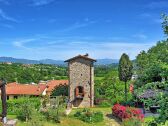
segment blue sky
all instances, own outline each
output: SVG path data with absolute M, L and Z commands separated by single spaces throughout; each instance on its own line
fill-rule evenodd
M 157 41 L 165 39 L 162 31 L 160 18 L 162 13 L 168 13 L 168 0 L 0 0 L 0 56 L 7 56 L 19 58 L 36 59 L 61 59 L 63 60 L 79 54 L 89 53 L 91 57 L 98 58 L 108 58 L 119 59 L 122 53 L 126 53 L 133 59 L 142 50 L 146 50 L 157 43 Z

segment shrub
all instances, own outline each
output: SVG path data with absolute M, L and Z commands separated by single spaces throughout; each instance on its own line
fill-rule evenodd
M 85 122 L 90 123 L 100 122 L 104 120 L 103 117 L 103 113 L 101 112 L 94 112 L 89 109 L 83 109 L 83 111 L 78 111 L 74 114 L 74 118 L 75 117 Z
M 32 104 L 28 102 L 24 102 L 26 103 L 20 105 L 17 111 L 17 118 L 23 121 L 27 121 L 26 122 L 30 120 L 32 115 L 32 112 L 37 110 L 34 109 L 36 108 L 33 108 Z
M 77 111 L 74 115 L 74 117 L 78 117 L 81 116 L 81 112 L 79 111 Z
M 129 118 L 123 119 L 122 126 L 142 126 L 142 123 L 138 120 L 136 119 L 138 118 L 133 117 L 131 118 Z
M 32 111 L 31 115 L 31 119 L 29 120 L 27 124 L 29 125 L 27 126 L 44 126 L 43 122 L 45 119 L 42 115 L 42 114 L 36 111 Z
M 51 95 L 54 96 L 68 96 L 68 86 L 64 85 L 62 85 L 58 87 L 54 87 L 56 88 L 53 90 Z
M 35 109 L 39 109 L 41 104 L 40 99 L 41 98 L 34 98 L 22 97 L 24 98 L 15 99 L 7 100 L 7 113 L 13 115 L 13 114 L 16 115 L 18 113 L 19 109 L 18 108 L 24 104 L 27 103 L 31 103 L 31 104 Z M 0 105 L 1 107 L 2 106 L 2 102 L 0 100 Z M 1 112 L 2 110 L 2 109 L 0 106 L 0 110 Z
M 144 115 L 143 115 L 141 110 L 139 109 L 138 109 L 131 107 L 126 107 L 119 104 L 117 104 L 113 106 L 112 110 L 112 114 L 122 120 L 127 119 L 134 118 L 135 120 L 135 118 L 141 122 L 143 121 Z
M 163 123 L 164 124 L 168 119 L 168 93 L 167 93 L 163 95 L 161 95 L 161 98 L 159 102 L 160 108 L 160 115 L 158 119 L 157 117 L 157 122 L 159 123 Z
M 53 121 L 57 123 L 60 123 L 60 119 L 59 114 L 57 109 L 50 108 L 45 112 L 43 112 L 43 113 L 47 120 L 49 120 Z
M 103 113 L 101 112 L 95 112 L 93 118 L 93 122 L 102 122 L 104 120 L 103 117 Z
M 108 101 L 104 101 L 100 103 L 99 106 L 102 107 L 110 107 L 111 105 Z

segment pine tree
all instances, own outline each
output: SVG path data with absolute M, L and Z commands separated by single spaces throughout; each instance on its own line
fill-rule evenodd
M 124 53 L 124 55 L 123 53 L 119 61 L 119 65 L 118 69 L 119 73 L 119 78 L 120 80 L 125 82 L 125 100 L 127 103 L 127 81 L 129 81 L 131 79 L 133 72 L 132 73 L 133 66 L 131 61 L 130 60 L 128 55 Z

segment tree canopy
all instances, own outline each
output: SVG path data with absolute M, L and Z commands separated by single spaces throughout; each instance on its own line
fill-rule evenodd
M 168 71 L 167 66 L 168 68 L 168 40 L 164 40 L 157 43 L 157 44 L 147 51 L 148 52 L 142 51 L 136 58 L 136 63 L 137 69 L 136 69 L 138 76 L 138 86 L 141 86 L 147 83 L 159 81 L 162 81 L 162 79 L 166 79 L 167 80 Z
M 132 69 L 133 71 L 133 65 L 131 61 L 130 60 L 128 55 L 124 53 L 123 55 L 122 53 L 121 59 L 120 57 L 118 69 L 119 79 L 124 82 L 125 82 L 125 101 L 127 101 L 127 80 L 128 82 L 131 78 L 133 73 Z
M 162 27 L 164 32 L 168 37 L 168 16 L 165 14 L 162 15 L 163 22 L 162 23 Z
M 126 82 L 131 79 L 133 72 L 132 73 L 133 66 L 131 61 L 130 60 L 128 55 L 124 53 L 124 55 L 123 53 L 119 61 L 119 65 L 118 69 L 119 73 L 119 79 L 122 81 Z

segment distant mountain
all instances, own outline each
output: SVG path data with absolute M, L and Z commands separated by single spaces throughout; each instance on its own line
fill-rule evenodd
M 0 62 L 8 62 L 17 63 L 30 64 L 39 64 L 39 61 L 35 60 L 21 59 L 19 59 L 11 57 L 0 57 Z
M 63 60 L 55 60 L 49 59 L 35 60 L 21 59 L 19 59 L 11 57 L 0 57 L 0 62 L 10 62 L 15 63 L 30 64 L 50 64 L 61 65 L 65 65 L 66 63 L 65 64 Z M 115 59 L 97 59 L 97 62 L 94 64 L 99 65 L 108 65 L 114 63 L 118 63 L 119 60 Z
M 62 60 L 58 60 L 46 59 L 42 59 L 44 60 L 39 60 L 40 63 L 45 64 L 52 64 L 61 65 L 65 65 L 66 63 Z
M 108 65 L 114 63 L 118 63 L 120 61 L 117 59 L 97 59 L 97 62 L 94 64 L 99 65 Z

